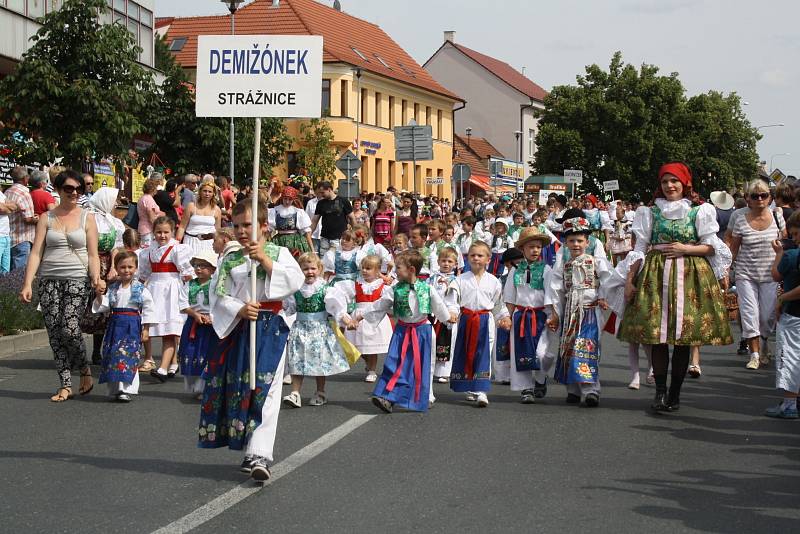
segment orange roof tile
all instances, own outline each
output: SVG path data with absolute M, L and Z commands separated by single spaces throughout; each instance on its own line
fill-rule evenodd
M 272 8 L 272 0 L 256 0 L 238 10 L 235 16 L 235 32 L 241 34 L 323 35 L 323 61 L 349 64 L 370 72 L 424 89 L 455 100 L 464 101 L 460 97 L 440 85 L 401 47 L 378 26 L 322 4 L 314 0 L 282 0 L 278 8 Z M 186 68 L 196 68 L 197 36 L 226 34 L 230 32 L 230 15 L 179 17 L 174 19 L 165 38 L 168 44 L 175 38 L 186 37 L 187 41 L 181 50 L 175 53 L 176 60 Z M 353 49 L 357 49 L 366 56 L 368 60 L 361 59 Z M 378 56 L 384 60 L 388 66 L 384 65 Z
M 157 29 L 170 25 L 175 18 L 175 17 L 156 17 L 155 22 L 155 28 Z
M 470 58 L 510 86 L 520 92 L 537 101 L 543 101 L 548 92 L 515 69 L 507 63 L 471 49 L 465 46 L 448 40 L 445 44 L 449 44 Z
M 470 138 L 468 145 L 466 139 L 458 135 L 454 135 L 453 150 L 459 154 L 453 158 L 453 163 L 463 163 L 469 165 L 473 175 L 489 177 L 488 159 L 492 156 L 503 158 L 504 156 L 496 149 L 485 138 Z

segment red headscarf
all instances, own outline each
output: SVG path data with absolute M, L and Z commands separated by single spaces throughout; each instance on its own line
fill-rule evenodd
M 284 187 L 281 193 L 281 197 L 284 198 L 288 198 L 292 200 L 296 199 L 298 195 L 298 190 L 290 186 L 285 186 L 287 187 Z
M 655 194 L 655 198 L 663 198 L 664 196 L 661 184 L 661 180 L 665 174 L 670 174 L 674 176 L 680 181 L 683 186 L 683 194 L 684 198 L 691 198 L 692 192 L 692 175 L 690 170 L 687 165 L 681 162 L 672 162 L 662 165 L 658 172 L 658 180 L 659 182 Z
M 591 202 L 594 207 L 598 207 L 598 203 L 599 201 L 597 197 L 595 195 L 591 194 L 587 194 L 584 199 L 585 199 L 585 201 Z

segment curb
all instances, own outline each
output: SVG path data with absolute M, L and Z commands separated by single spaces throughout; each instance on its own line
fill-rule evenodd
M 6 358 L 21 352 L 38 349 L 49 345 L 49 339 L 45 329 L 39 329 L 16 335 L 0 337 L 0 358 Z

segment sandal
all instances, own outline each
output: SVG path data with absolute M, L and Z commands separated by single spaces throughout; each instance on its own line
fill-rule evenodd
M 151 360 L 144 360 L 143 364 L 139 367 L 139 371 L 141 372 L 148 373 L 154 369 L 158 368 L 157 367 L 154 361 L 154 360 L 149 359 Z
M 60 403 L 73 398 L 73 394 L 72 393 L 71 388 L 66 387 L 62 387 L 57 390 L 55 395 L 50 398 L 50 401 L 56 403 Z M 66 390 L 67 394 L 65 396 L 64 393 Z
M 701 369 L 699 365 L 690 365 L 688 369 L 688 375 L 693 378 L 699 378 L 701 375 Z
M 80 373 L 81 381 L 81 385 L 79 389 L 79 393 L 82 397 L 88 394 L 93 390 L 94 385 L 93 380 L 86 389 L 83 384 L 83 379 L 89 377 L 91 380 L 92 376 L 91 371 L 88 367 Z

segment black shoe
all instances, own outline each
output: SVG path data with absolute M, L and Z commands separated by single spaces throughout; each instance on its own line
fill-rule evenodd
M 247 474 L 250 474 L 252 470 L 252 466 L 255 459 L 255 457 L 251 455 L 246 455 L 243 460 L 240 466 L 240 472 Z
M 530 389 L 526 389 L 521 392 L 521 404 L 535 404 L 535 398 L 534 391 Z
M 738 355 L 747 355 L 749 352 L 748 348 L 747 341 L 743 339 L 740 342 L 737 352 Z
M 542 384 L 535 382 L 534 391 L 534 397 L 538 399 L 544 398 L 547 393 L 547 385 L 546 381 Z
M 667 398 L 666 404 L 667 406 L 667 411 L 674 412 L 680 410 L 680 403 L 679 394 L 674 394 L 670 393 Z
M 585 400 L 585 405 L 588 407 L 595 407 L 599 406 L 599 397 L 600 396 L 595 393 L 590 393 L 586 395 Z
M 154 369 L 150 371 L 150 376 L 154 378 L 160 382 L 160 383 L 164 383 L 166 381 L 167 375 L 163 375 L 159 373 L 158 374 L 158 369 Z
M 656 412 L 665 412 L 669 411 L 668 406 L 666 399 L 667 396 L 665 392 L 657 392 L 654 399 L 651 409 Z
M 566 399 L 566 403 L 571 404 L 579 404 L 581 399 L 582 398 L 578 395 L 573 394 L 569 393 Z
M 175 377 L 177 373 L 178 370 L 176 369 L 174 370 L 168 370 L 167 377 L 169 379 L 171 379 Z
M 250 475 L 252 479 L 258 482 L 266 482 L 271 477 L 271 473 L 268 465 L 265 459 L 261 457 L 255 457 L 252 462 L 251 467 Z

